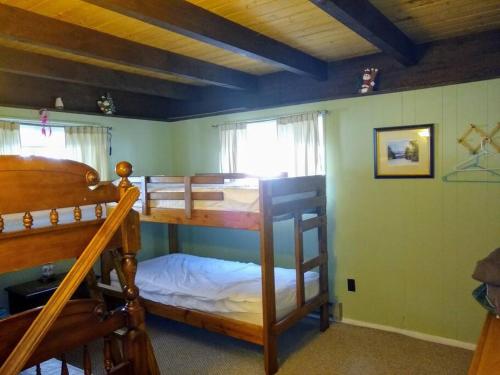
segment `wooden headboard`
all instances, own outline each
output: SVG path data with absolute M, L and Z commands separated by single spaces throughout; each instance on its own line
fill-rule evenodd
M 126 367 L 132 374 L 157 374 L 158 370 L 147 337 L 144 324 L 144 312 L 138 301 L 138 290 L 135 285 L 136 253 L 140 247 L 139 222 L 138 214 L 131 209 L 140 192 L 127 181 L 133 167 L 127 162 L 119 162 L 115 170 L 122 179 L 117 187 L 110 182 L 99 183 L 99 174 L 92 168 L 79 162 L 38 157 L 0 156 L 0 273 L 11 272 L 63 259 L 76 258 L 75 263 L 45 306 L 40 309 L 17 314 L 0 321 L 0 337 L 5 346 L 0 351 L 0 373 L 18 373 L 23 367 L 61 353 L 56 350 L 66 350 L 103 336 L 107 337 L 118 328 L 125 327 L 127 332 L 123 345 L 123 358 L 113 360 L 105 355 L 106 369 L 110 374 Z M 113 312 L 106 312 L 101 295 L 97 289 L 92 267 L 102 251 L 111 248 L 119 248 L 123 259 L 122 265 L 126 279 L 125 306 Z M 90 300 L 67 301 L 86 276 L 92 287 Z M 116 210 L 104 219 L 105 203 L 118 202 Z M 82 217 L 83 206 L 92 210 L 92 217 Z M 14 219 L 21 222 L 13 229 L 8 226 Z M 44 219 L 37 223 L 40 213 Z M 87 366 L 86 373 L 91 373 Z
M 0 273 L 9 272 L 63 259 L 76 258 L 89 242 L 103 222 L 104 203 L 119 201 L 119 188 L 110 183 L 99 183 L 98 173 L 87 165 L 73 161 L 36 157 L 0 156 L 0 259 Z M 8 231 L 6 224 L 9 214 L 21 213 L 18 218 L 25 230 Z M 60 208 L 71 207 L 73 219 L 71 223 L 59 224 Z M 46 221 L 49 227 L 37 226 L 32 213 L 48 209 Z M 81 220 L 81 206 L 95 205 L 95 212 L 93 220 Z M 109 246 L 119 245 L 119 238 L 116 238 Z

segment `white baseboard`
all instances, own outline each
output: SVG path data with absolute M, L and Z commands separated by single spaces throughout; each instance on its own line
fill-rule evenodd
M 431 335 L 418 332 L 398 328 L 384 325 L 355 320 L 347 318 L 344 318 L 339 322 L 351 325 L 364 327 L 386 331 L 400 334 L 414 338 L 422 340 L 446 345 L 465 349 L 474 351 L 476 347 L 476 344 L 461 341 L 438 336 Z

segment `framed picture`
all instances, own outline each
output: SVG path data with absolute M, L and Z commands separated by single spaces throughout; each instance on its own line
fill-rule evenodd
M 433 124 L 418 125 L 378 128 L 374 128 L 374 174 L 375 178 L 434 178 L 434 128 Z

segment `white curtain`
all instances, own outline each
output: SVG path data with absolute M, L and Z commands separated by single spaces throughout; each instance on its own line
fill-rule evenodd
M 16 123 L 10 122 L 4 122 L 0 121 L 0 155 L 16 155 L 20 154 L 21 150 L 20 125 Z
M 279 146 L 279 151 L 281 155 L 285 156 L 286 169 L 290 176 L 299 176 L 325 174 L 325 153 L 323 119 L 323 115 L 318 112 L 312 112 L 277 118 L 277 138 Z
M 65 127 L 65 131 L 66 147 L 70 158 L 77 161 L 82 162 L 89 165 L 98 171 L 102 181 L 109 180 L 110 176 L 108 145 L 108 129 L 104 128 L 87 126 L 74 126 L 70 127 Z
M 229 124 L 219 125 L 219 134 L 221 147 L 220 150 L 220 171 L 223 173 L 232 173 L 239 172 L 239 167 L 241 167 L 242 161 L 248 146 L 247 141 L 247 127 L 245 123 L 235 123 L 233 124 Z

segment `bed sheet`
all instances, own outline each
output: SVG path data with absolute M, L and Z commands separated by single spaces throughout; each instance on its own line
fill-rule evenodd
M 241 320 L 262 323 L 261 267 L 255 264 L 200 257 L 187 254 L 170 254 L 147 260 L 139 263 L 136 278 L 136 283 L 143 298 L 164 304 L 229 316 Z M 295 270 L 275 267 L 276 306 L 278 319 L 293 311 L 296 305 Z M 306 301 L 318 295 L 319 290 L 319 275 L 315 272 L 305 272 L 305 289 Z M 116 273 L 114 270 L 111 275 L 112 284 L 118 285 Z

